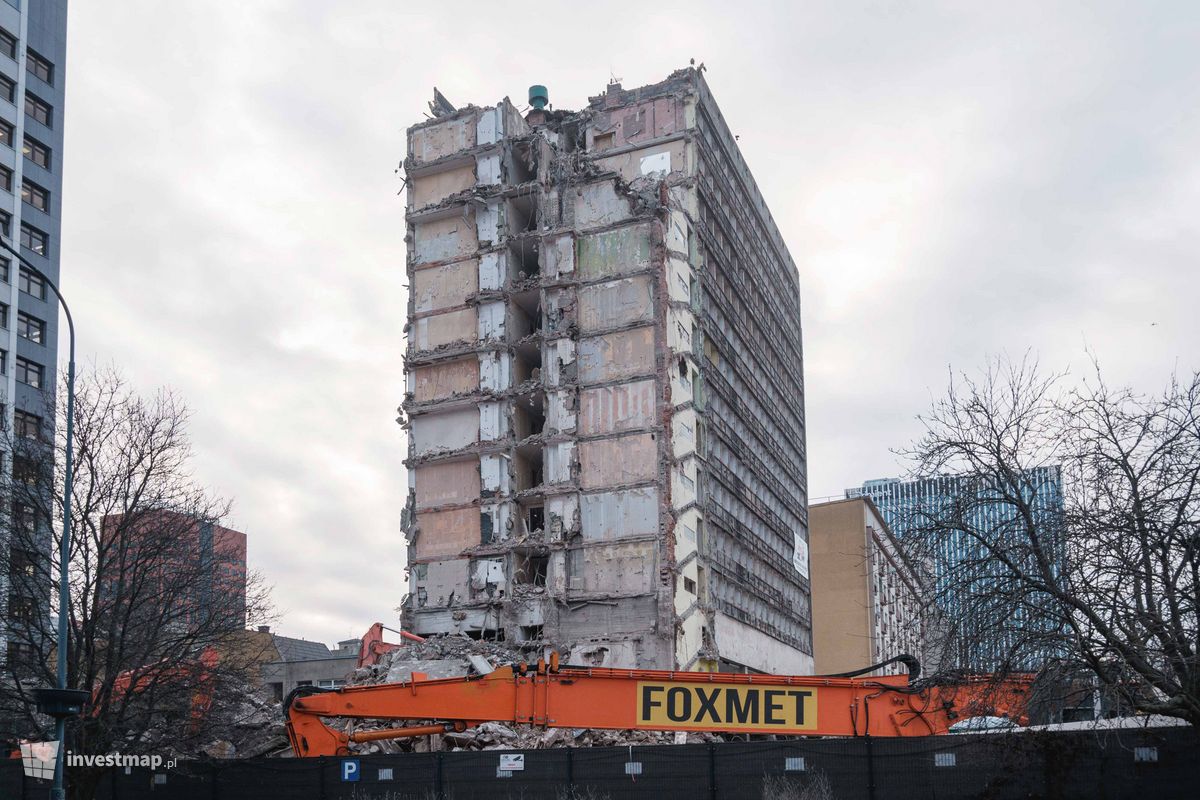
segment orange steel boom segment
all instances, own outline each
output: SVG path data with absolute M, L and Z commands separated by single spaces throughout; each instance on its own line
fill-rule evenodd
M 297 756 L 348 755 L 350 743 L 462 730 L 485 720 L 568 728 L 669 730 L 826 736 L 917 736 L 945 733 L 957 719 L 983 715 L 1007 716 L 1022 722 L 1031 678 L 1023 677 L 997 682 L 986 676 L 966 678 L 951 685 L 914 688 L 906 676 L 852 678 L 576 668 L 548 669 L 540 661 L 536 669 L 502 667 L 486 675 L 429 680 L 417 672 L 410 682 L 347 688 L 292 697 L 286 709 L 288 737 Z M 326 725 L 326 718 L 344 718 L 434 722 L 429 724 L 347 734 Z

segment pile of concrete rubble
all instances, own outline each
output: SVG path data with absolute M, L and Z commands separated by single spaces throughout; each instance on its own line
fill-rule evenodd
M 485 722 L 466 731 L 355 745 L 356 751 L 364 753 L 385 753 L 469 750 L 532 749 L 565 747 L 611 746 L 694 743 L 723 740 L 720 735 L 686 732 L 625 731 L 559 728 L 544 728 L 532 725 Z M 459 636 L 430 637 L 422 642 L 411 642 L 383 656 L 377 665 L 357 669 L 348 685 L 367 685 L 408 681 L 413 672 L 424 673 L 431 679 L 466 675 L 472 668 L 471 657 L 483 657 L 493 666 L 536 661 L 536 656 L 507 646 L 501 642 L 481 641 Z M 389 727 L 388 721 L 348 720 L 332 722 L 346 732 Z
M 722 737 L 708 733 L 603 730 L 556 728 L 544 728 L 528 725 L 513 725 L 490 722 L 462 732 L 445 734 L 441 737 L 444 750 L 540 749 L 545 748 L 675 744 L 720 741 Z
M 430 679 L 467 675 L 471 667 L 471 657 L 483 657 L 493 666 L 497 666 L 531 660 L 529 656 L 500 642 L 475 640 L 462 636 L 440 636 L 428 638 L 421 642 L 408 641 L 397 649 L 382 656 L 376 665 L 357 669 L 349 680 L 348 685 L 365 685 L 408 681 L 413 672 L 425 673 Z
M 224 705 L 223 710 L 227 717 L 225 732 L 227 738 L 216 739 L 200 748 L 201 752 L 210 758 L 225 759 L 240 757 L 273 756 L 291 752 L 281 721 L 281 705 L 250 692 Z

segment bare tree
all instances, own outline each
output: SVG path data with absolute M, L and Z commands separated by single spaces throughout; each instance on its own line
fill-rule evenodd
M 1070 681 L 1078 677 L 1120 699 L 1123 707 L 1200 723 L 1200 673 L 1197 593 L 1200 586 L 1200 373 L 1182 381 L 1175 377 L 1154 397 L 1107 386 L 1096 363 L 1091 376 L 1072 387 L 1064 373 L 1046 373 L 1029 356 L 1017 362 L 997 358 L 980 377 L 953 376 L 948 391 L 923 419 L 926 432 L 910 451 L 921 477 L 945 483 L 935 502 L 916 503 L 908 511 L 909 546 L 927 547 L 939 566 L 938 594 L 955 642 L 946 651 L 961 661 L 967 652 L 1000 651 L 1002 665 L 1022 670 L 1049 663 Z
M 67 748 L 82 754 L 196 754 L 215 740 L 236 740 L 239 720 L 251 700 L 269 641 L 246 631 L 247 617 L 257 620 L 267 613 L 267 594 L 258 575 L 248 575 L 219 523 L 230 507 L 195 484 L 189 472 L 188 410 L 169 390 L 144 399 L 131 390 L 114 370 L 87 373 L 77 381 L 70 579 L 68 686 L 92 692 L 84 717 L 69 723 Z M 57 609 L 64 430 L 59 424 L 55 441 L 49 441 L 45 419 L 20 414 L 8 437 L 14 477 L 4 488 L 8 522 L 0 552 L 0 575 L 7 576 L 8 643 L 0 689 L 0 738 L 51 737 L 52 726 L 36 712 L 32 690 L 55 684 L 56 632 L 52 615 Z M 88 797 L 98 773 L 86 771 L 72 777 L 73 796 Z

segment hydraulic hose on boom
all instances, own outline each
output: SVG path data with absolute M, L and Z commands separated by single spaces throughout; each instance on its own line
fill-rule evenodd
M 948 685 L 921 685 L 902 675 L 870 677 L 785 676 L 571 667 L 559 668 L 557 653 L 548 662 L 501 667 L 487 674 L 431 680 L 416 672 L 409 682 L 325 690 L 303 687 L 289 695 L 285 707 L 288 736 L 296 756 L 333 756 L 349 754 L 350 743 L 394 739 L 465 729 L 488 720 L 552 727 L 833 736 L 919 736 L 946 733 L 955 720 L 982 715 L 1005 716 L 1023 723 L 1032 675 L 996 681 L 989 676 L 969 676 Z M 416 724 L 348 734 L 325 723 L 330 718 L 379 719 Z

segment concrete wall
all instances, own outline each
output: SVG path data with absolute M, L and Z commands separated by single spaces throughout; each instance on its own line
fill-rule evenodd
M 649 486 L 632 489 L 586 494 L 579 499 L 582 517 L 581 533 L 585 540 L 607 540 L 630 536 L 656 536 L 659 532 L 658 510 L 660 501 L 659 491 L 656 487 Z
M 628 151 L 621 154 L 597 160 L 597 165 L 603 169 L 618 172 L 625 181 L 632 181 L 643 176 L 655 174 L 660 171 L 689 173 L 686 144 L 680 140 Z
M 611 282 L 591 285 L 580 289 L 578 293 L 579 306 L 578 323 L 583 332 L 595 332 L 613 328 L 622 327 L 641 322 L 651 322 L 653 318 L 653 298 L 649 276 L 640 276 Z
M 474 507 L 423 513 L 420 518 L 420 530 L 415 542 L 413 554 L 417 559 L 429 560 L 458 555 L 469 548 L 478 546 L 481 542 L 481 518 L 479 509 Z
M 589 147 L 599 153 L 629 145 L 660 138 L 684 130 L 686 126 L 685 108 L 675 95 L 656 97 L 625 103 L 619 94 L 621 88 L 617 85 L 617 104 L 610 105 L 607 96 L 603 108 L 599 108 L 594 125 L 587 130 Z
M 657 405 L 656 389 L 657 383 L 652 378 L 628 383 L 581 390 L 579 396 L 578 433 L 583 436 L 648 428 L 655 424 Z
M 614 182 L 603 181 L 598 183 L 585 184 L 574 193 L 574 215 L 576 226 L 582 229 L 609 225 L 623 221 L 630 216 L 632 202 L 624 195 L 619 193 Z
M 448 411 L 417 416 L 413 419 L 411 429 L 411 438 L 415 455 L 427 455 L 443 451 L 451 451 L 470 446 L 479 440 L 479 411 L 475 406 Z
M 480 462 L 476 459 L 430 463 L 418 466 L 415 470 L 416 482 L 416 501 L 418 509 L 426 509 L 446 505 L 468 503 L 480 497 Z
M 818 673 L 834 673 L 860 669 L 904 653 L 923 660 L 929 648 L 926 626 L 924 576 L 908 559 L 869 499 L 856 498 L 813 505 L 809 512 L 814 617 L 813 626 L 815 664 Z M 882 671 L 893 673 L 905 671 L 901 665 L 895 665 Z
M 438 204 L 451 196 L 467 190 L 475 185 L 476 179 L 474 161 L 459 167 L 425 177 L 418 177 L 411 180 L 409 197 L 411 205 L 416 208 Z
M 415 312 L 430 312 L 462 305 L 479 289 L 479 261 L 475 258 L 414 271 L 412 290 Z
M 626 436 L 579 442 L 580 484 L 583 489 L 594 489 L 613 486 L 621 486 L 653 480 L 658 476 L 657 443 L 652 434 L 634 434 Z
M 281 661 L 264 664 L 259 671 L 265 687 L 277 697 L 284 698 L 299 685 L 320 686 L 323 681 L 333 681 L 339 686 L 356 670 L 358 656 L 287 662 Z
M 852 500 L 815 505 L 809 508 L 809 537 L 812 569 L 813 644 L 816 671 L 821 674 L 843 672 L 861 668 L 872 663 L 874 638 L 869 587 L 869 566 L 863 501 Z
M 437 560 L 414 564 L 410 567 L 417 608 L 443 608 L 453 606 L 456 600 L 461 602 L 470 598 L 470 563 L 467 558 Z
M 433 161 L 472 147 L 476 141 L 476 121 L 469 116 L 459 116 L 444 122 L 414 129 L 410 132 L 408 153 L 415 161 L 422 162 Z
M 597 383 L 624 379 L 654 373 L 655 366 L 654 327 L 644 327 L 612 333 L 593 338 L 581 339 L 578 344 L 579 380 L 584 383 Z
M 410 373 L 413 390 L 414 399 L 419 402 L 447 399 L 453 395 L 473 392 L 479 388 L 480 380 L 480 369 L 478 359 L 470 358 L 413 368 Z
M 653 590 L 652 582 L 657 572 L 657 544 L 653 542 L 635 542 L 627 544 L 585 548 L 582 580 L 574 586 L 578 591 L 605 594 L 650 594 Z
M 576 271 L 581 279 L 590 279 L 639 271 L 647 269 L 651 262 L 650 246 L 651 240 L 649 225 L 643 224 L 624 227 L 615 230 L 578 237 Z
M 478 313 L 474 307 L 426 316 L 414 320 L 409 341 L 411 349 L 418 350 L 430 350 L 456 343 L 471 343 L 477 339 L 479 326 Z
M 413 224 L 413 232 L 416 263 L 428 263 L 461 258 L 474 252 L 479 244 L 473 211 L 465 210 L 460 214 Z
M 792 675 L 815 675 L 813 656 L 791 647 L 772 636 L 750 625 L 718 612 L 714 617 L 715 634 L 722 642 L 722 651 L 736 657 L 735 662 L 752 670 L 769 674 Z

